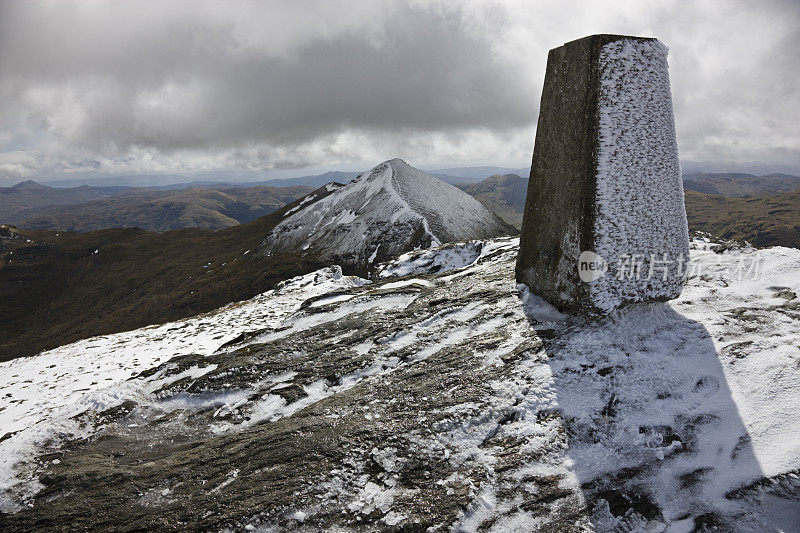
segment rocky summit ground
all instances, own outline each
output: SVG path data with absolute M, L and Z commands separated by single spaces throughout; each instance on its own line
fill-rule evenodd
M 292 280 L 256 298 L 178 322 L 85 340 L 28 358 L 0 364 L 0 420 L 6 434 L 0 437 L 1 530 L 172 530 L 645 531 L 796 531 L 800 520 L 800 442 L 797 438 L 800 416 L 800 250 L 778 248 L 756 251 L 694 240 L 689 282 L 678 301 L 631 306 L 603 319 L 590 321 L 564 316 L 514 283 L 517 239 L 495 239 L 412 252 L 382 266 L 374 281 L 345 276 L 334 266 Z

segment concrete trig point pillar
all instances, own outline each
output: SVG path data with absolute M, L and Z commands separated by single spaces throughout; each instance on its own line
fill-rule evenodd
M 604 312 L 631 302 L 673 299 L 680 294 L 688 261 L 688 234 L 668 72 L 666 47 L 653 38 L 595 34 L 566 44 L 549 52 L 516 270 L 517 280 L 561 310 Z

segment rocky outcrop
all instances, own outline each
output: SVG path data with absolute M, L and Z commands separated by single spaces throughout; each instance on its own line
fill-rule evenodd
M 0 224 L 0 239 L 13 240 L 23 240 L 27 238 L 19 232 L 15 226 L 11 225 Z

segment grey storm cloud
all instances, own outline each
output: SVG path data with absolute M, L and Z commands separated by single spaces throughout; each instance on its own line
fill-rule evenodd
M 698 2 L 692 3 L 436 2 L 290 2 L 240 3 L 172 2 L 98 3 L 0 2 L 0 173 L 20 177 L 46 168 L 67 171 L 90 168 L 108 172 L 293 167 L 403 157 L 426 162 L 488 161 L 524 164 L 530 157 L 547 50 L 575 37 L 601 32 L 655 35 L 671 47 L 671 71 L 681 153 L 694 159 L 769 160 L 800 166 L 798 78 L 799 13 L 797 3 Z

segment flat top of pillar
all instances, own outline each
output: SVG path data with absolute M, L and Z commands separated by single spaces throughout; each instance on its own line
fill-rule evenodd
M 646 37 L 626 35 L 608 34 L 595 34 L 564 43 L 561 47 L 589 46 L 596 44 L 600 46 L 619 40 L 626 39 L 642 41 L 655 41 L 658 39 L 651 37 Z

